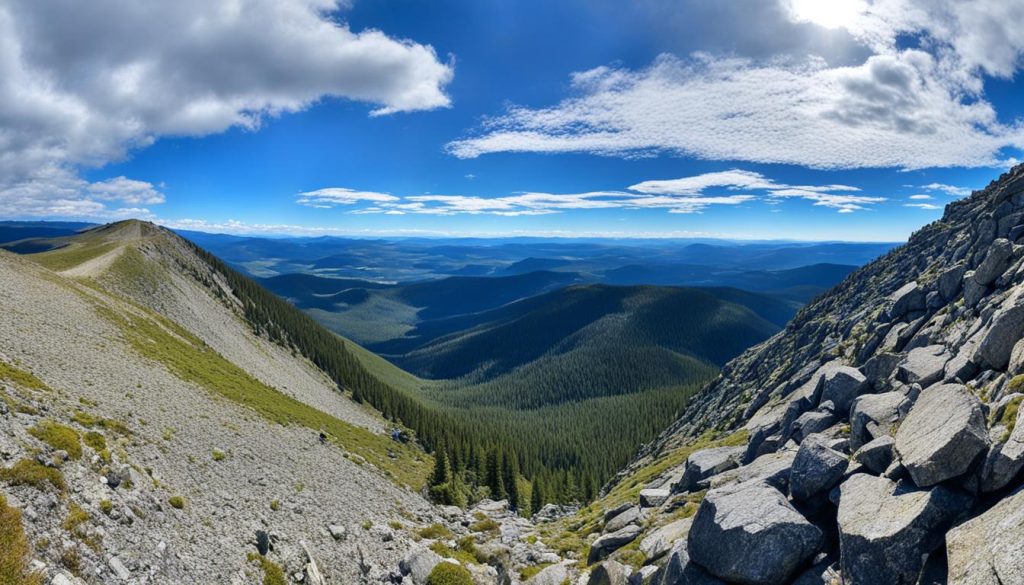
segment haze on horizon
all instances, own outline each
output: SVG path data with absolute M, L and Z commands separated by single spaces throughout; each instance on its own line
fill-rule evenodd
M 898 241 L 939 216 L 946 203 L 965 196 L 1023 157 L 1024 113 L 1017 74 L 1024 62 L 1024 5 L 1001 1 L 847 0 L 743 0 L 727 3 L 647 1 L 626 5 L 608 0 L 522 3 L 439 1 L 247 0 L 224 4 L 189 0 L 138 9 L 127 0 L 71 4 L 42 0 L 0 0 L 0 219 L 108 221 L 136 217 L 180 229 L 245 234 L 433 236 L 704 237 L 751 239 Z

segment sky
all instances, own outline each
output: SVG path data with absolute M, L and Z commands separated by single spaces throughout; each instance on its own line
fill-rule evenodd
M 232 233 L 318 235 L 714 237 L 765 239 L 899 241 L 941 215 L 944 205 L 986 185 L 1024 156 L 1024 87 L 1018 79 L 1024 60 L 1024 0 L 713 0 L 521 0 L 184 0 L 144 3 L 133 0 L 0 0 L 0 219 L 68 219 L 100 222 L 136 216 L 176 228 Z

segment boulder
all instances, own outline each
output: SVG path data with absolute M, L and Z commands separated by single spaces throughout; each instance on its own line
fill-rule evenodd
M 893 463 L 895 439 L 887 435 L 873 440 L 864 445 L 853 454 L 853 460 L 862 465 L 873 474 L 880 475 Z
M 631 574 L 628 581 L 629 585 L 653 585 L 654 576 L 658 574 L 660 568 L 653 565 L 647 565 L 642 567 L 635 572 Z
M 948 582 L 952 585 L 1004 585 L 1024 583 L 1024 538 L 1024 491 L 1019 491 L 1005 498 L 986 512 L 952 529 L 946 537 L 948 561 Z
M 824 540 L 822 532 L 803 517 L 777 489 L 760 482 L 754 482 L 736 487 L 710 491 L 702 502 L 694 518 L 688 540 L 688 551 L 691 559 L 713 575 L 725 581 L 755 585 L 774 585 L 783 582 L 821 549 Z
M 718 447 L 696 451 L 688 457 L 683 475 L 679 482 L 674 486 L 673 491 L 677 493 L 696 490 L 699 482 L 708 478 L 739 466 L 745 451 L 745 447 Z
M 792 466 L 797 450 L 787 449 L 763 455 L 746 465 L 723 473 L 711 478 L 709 483 L 712 489 L 720 488 L 731 485 L 753 482 L 761 482 L 776 488 L 781 492 L 788 492 L 788 484 Z
M 338 524 L 329 524 L 328 527 L 328 531 L 334 540 L 344 540 L 347 535 L 347 530 L 345 526 Z
M 951 302 L 956 299 L 959 294 L 962 284 L 963 276 L 967 269 L 966 265 L 961 263 L 948 269 L 939 276 L 938 283 L 938 291 L 947 302 Z
M 985 492 L 997 491 L 1008 485 L 1024 467 L 1024 408 L 1019 408 L 1013 430 L 1005 443 L 994 445 L 986 458 L 981 475 L 981 489 Z
M 1015 297 L 1008 305 L 997 311 L 987 332 L 978 346 L 972 361 L 1000 371 L 1007 369 L 1013 347 L 1024 335 L 1024 303 L 1020 302 L 1020 297 Z
M 792 437 L 796 442 L 801 442 L 809 435 L 822 432 L 833 426 L 837 421 L 836 417 L 831 411 L 816 410 L 802 414 L 794 423 Z
M 671 491 L 667 489 L 645 489 L 640 491 L 639 496 L 639 500 L 641 508 L 651 508 L 661 506 L 671 495 Z
M 1011 356 L 1008 365 L 1007 372 L 1011 375 L 1018 375 L 1024 368 L 1024 338 L 1016 342 L 1016 343 L 1011 351 Z
M 965 273 L 963 280 L 963 288 L 964 304 L 970 308 L 975 308 L 988 291 L 987 286 L 978 283 L 974 276 L 974 271 L 969 271 Z
M 835 412 L 847 413 L 853 400 L 867 389 L 868 385 L 867 378 L 857 369 L 847 366 L 839 366 L 827 372 L 824 377 L 821 398 L 821 402 L 832 401 L 835 406 Z
M 527 585 L 561 585 L 566 581 L 570 579 L 570 571 L 566 564 L 559 563 L 548 566 L 526 581 Z
M 413 549 L 399 562 L 399 568 L 402 574 L 410 577 L 415 585 L 426 585 L 429 576 L 431 572 L 443 559 L 437 554 L 426 547 Z
M 925 295 L 923 291 L 916 282 L 910 282 L 899 289 L 890 295 L 890 306 L 888 312 L 889 319 L 898 319 L 911 312 L 923 310 L 925 307 Z
M 593 569 L 590 574 L 587 585 L 627 585 L 630 572 L 624 565 L 615 561 L 605 561 Z
M 977 367 L 971 359 L 967 352 L 962 352 L 951 359 L 945 366 L 944 381 L 953 381 L 964 382 L 971 379 L 977 372 Z
M 636 539 L 641 534 L 642 530 L 639 526 L 631 524 L 617 531 L 601 536 L 592 543 L 588 559 L 588 564 L 592 564 L 605 558 L 610 554 L 615 551 Z
M 635 505 L 628 501 L 621 504 L 604 512 L 604 522 L 606 523 L 613 518 L 628 510 Z
M 981 263 L 976 269 L 973 277 L 980 285 L 987 286 L 994 282 L 1009 266 L 1013 255 L 1013 245 L 1008 239 L 1000 238 L 994 241 L 990 246 L 984 260 Z
M 980 401 L 961 384 L 944 384 L 929 388 L 922 393 L 899 428 L 895 438 L 895 451 L 916 485 L 920 487 L 928 487 L 965 473 L 976 457 L 988 447 L 989 441 L 985 420 Z
M 655 577 L 654 584 L 659 585 L 726 585 L 723 581 L 711 575 L 701 567 L 691 561 L 687 548 L 687 541 L 683 539 L 676 542 L 669 553 L 668 558 L 664 566 Z
M 615 532 L 631 524 L 637 523 L 641 516 L 641 509 L 637 506 L 633 506 L 607 521 L 602 532 L 607 533 Z
M 952 357 L 944 345 L 932 345 L 914 349 L 910 351 L 904 361 L 898 366 L 898 379 L 908 384 L 918 383 L 924 388 L 942 379 L 946 364 Z
M 916 585 L 923 565 L 923 557 L 942 544 L 943 533 L 969 501 L 968 497 L 941 486 L 926 490 L 903 490 L 890 480 L 865 474 L 856 474 L 840 486 L 838 517 L 841 573 L 846 582 L 862 585 Z
M 791 471 L 789 485 L 790 493 L 794 500 L 806 500 L 820 493 L 828 491 L 840 482 L 848 466 L 848 459 L 842 454 L 828 447 L 825 438 L 820 435 L 810 435 L 802 442 L 794 460 Z
M 855 450 L 874 439 L 882 436 L 891 435 L 891 429 L 909 409 L 910 403 L 902 393 L 893 391 L 879 394 L 869 394 L 858 397 L 851 407 L 850 419 L 851 431 L 851 447 Z
M 689 532 L 692 522 L 692 518 L 685 518 L 670 523 L 653 530 L 640 542 L 639 549 L 645 556 L 648 561 L 656 560 L 671 550 L 673 543 L 686 537 Z

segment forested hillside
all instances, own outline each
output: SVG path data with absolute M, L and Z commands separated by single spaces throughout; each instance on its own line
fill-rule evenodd
M 197 247 L 197 252 L 221 273 L 244 302 L 248 319 L 258 331 L 305 354 L 358 400 L 365 400 L 388 416 L 410 427 L 428 449 L 444 452 L 435 481 L 437 499 L 454 503 L 521 490 L 524 509 L 528 505 L 525 494 L 536 489 L 540 502 L 586 499 L 631 456 L 637 445 L 649 440 L 678 413 L 690 395 L 717 373 L 717 365 L 776 332 L 790 307 L 738 291 L 722 292 L 757 309 L 721 300 L 709 291 L 676 288 L 577 286 L 538 296 L 484 313 L 476 320 L 491 320 L 469 331 L 442 338 L 412 359 L 434 364 L 444 381 L 431 381 L 414 378 L 318 326 L 313 319 Z M 470 291 L 510 284 L 498 297 L 510 299 L 571 275 L 534 273 L 482 282 L 472 279 L 449 279 Z M 449 285 L 425 282 L 402 291 L 402 297 L 435 304 L 435 314 L 444 315 L 459 310 L 460 295 L 446 295 Z M 289 277 L 288 286 L 329 293 L 305 277 Z M 494 303 L 494 294 L 480 296 Z

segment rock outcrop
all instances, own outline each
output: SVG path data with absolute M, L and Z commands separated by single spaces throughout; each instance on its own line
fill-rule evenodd
M 698 463 L 662 507 L 649 509 L 652 523 L 676 511 L 679 501 L 704 498 L 690 528 L 655 562 L 674 583 L 707 582 L 817 585 L 836 582 L 854 585 L 940 583 L 955 585 L 1024 583 L 1024 408 L 1024 182 L 1024 164 L 970 197 L 948 204 L 942 219 L 917 231 L 906 244 L 851 274 L 846 280 L 802 310 L 784 331 L 727 364 L 721 377 L 698 394 L 676 422 L 642 451 L 619 477 L 624 478 L 697 441 L 711 445 L 689 456 Z M 722 448 L 740 440 L 746 444 L 736 466 Z M 664 537 L 650 537 L 649 550 L 665 551 Z

